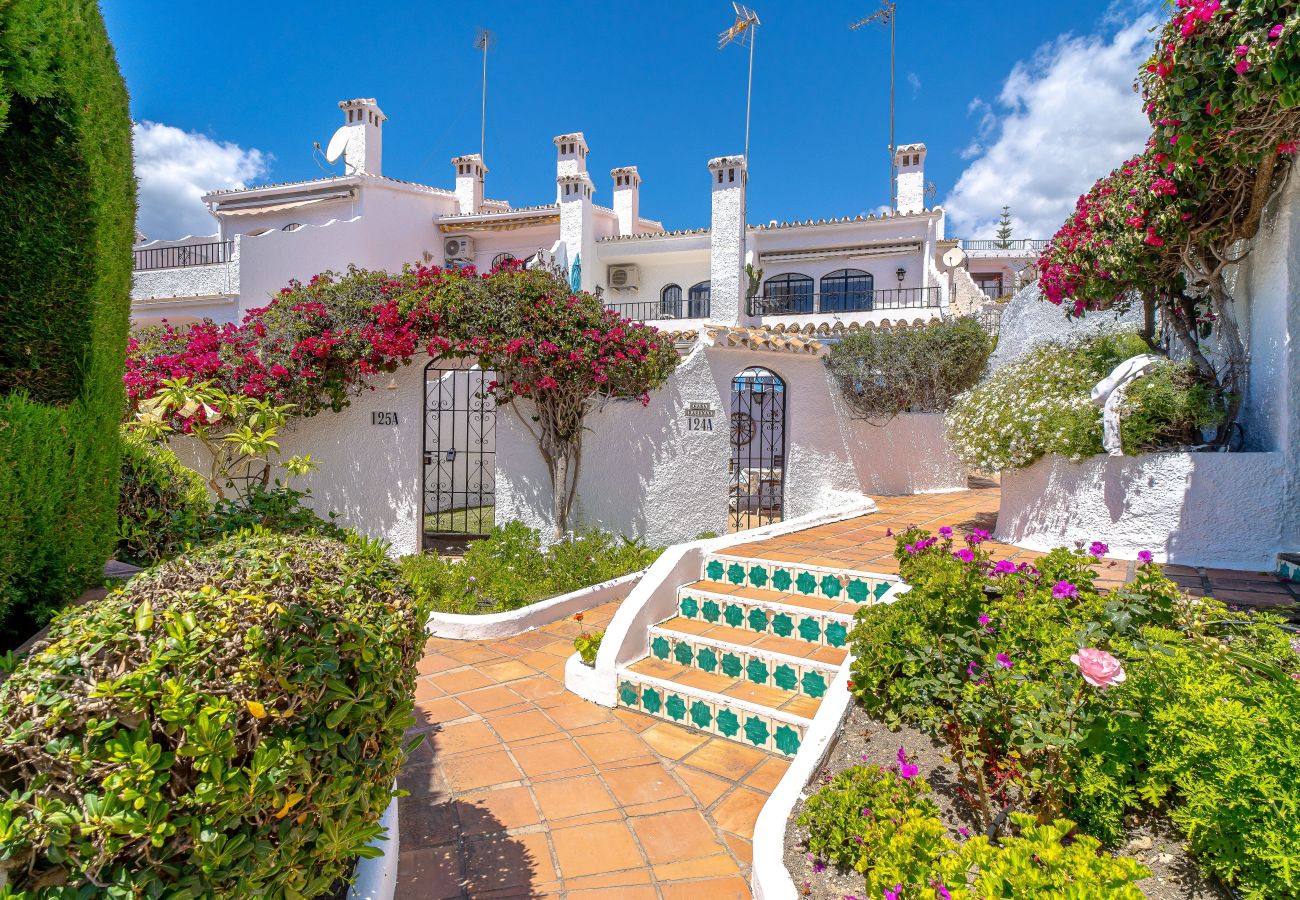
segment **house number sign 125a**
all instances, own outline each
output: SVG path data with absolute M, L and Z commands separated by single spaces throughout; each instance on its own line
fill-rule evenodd
M 372 425 L 387 426 L 395 426 L 399 424 L 398 413 L 394 411 L 372 411 L 371 416 Z
M 712 432 L 714 428 L 714 409 L 712 404 L 704 402 L 692 402 L 687 405 L 685 414 L 689 431 Z

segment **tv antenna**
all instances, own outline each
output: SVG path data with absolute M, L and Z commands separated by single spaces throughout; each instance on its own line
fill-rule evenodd
M 487 28 L 478 28 L 474 46 L 482 51 L 483 55 L 482 78 L 481 131 L 480 158 L 486 166 L 485 149 L 486 107 L 486 88 L 488 51 L 495 42 L 495 35 Z
M 732 26 L 719 35 L 719 50 L 733 43 L 749 47 L 749 63 L 746 108 L 746 118 L 744 156 L 747 168 L 748 164 L 750 129 L 750 114 L 752 95 L 752 86 L 754 47 L 757 29 L 761 23 L 756 12 L 733 0 L 733 7 L 736 17 Z
M 890 27 L 890 132 L 889 145 L 890 167 L 890 203 L 891 211 L 897 212 L 897 176 L 895 134 L 895 62 L 896 4 L 890 0 L 884 0 L 882 8 L 875 13 L 849 25 L 850 30 L 856 30 L 866 25 L 877 22 Z

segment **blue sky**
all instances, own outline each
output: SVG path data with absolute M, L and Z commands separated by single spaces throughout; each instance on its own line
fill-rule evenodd
M 553 200 L 554 134 L 581 129 L 590 143 L 598 202 L 610 202 L 609 168 L 635 163 L 643 174 L 642 213 L 678 228 L 708 224 L 707 158 L 743 149 L 746 50 L 716 48 L 716 36 L 733 18 L 728 0 L 667 0 L 639 5 L 578 0 L 562 4 L 295 2 L 103 0 L 104 13 L 130 90 L 137 134 L 142 194 L 141 226 L 153 237 L 175 237 L 204 223 L 194 197 L 203 188 L 317 177 L 311 142 L 326 142 L 340 121 L 338 99 L 374 95 L 386 113 L 384 173 L 450 188 L 452 155 L 478 150 L 481 58 L 473 46 L 476 25 L 497 32 L 488 73 L 488 195 L 522 205 Z M 1012 205 L 1024 236 L 1047 236 L 1079 192 L 1142 144 L 1145 126 L 1129 85 L 1145 52 L 1150 5 L 1050 4 L 1021 0 L 979 5 L 952 0 L 899 0 L 897 138 L 929 145 L 927 176 L 951 211 L 950 231 L 983 234 L 1004 202 Z M 869 212 L 887 201 L 889 35 L 885 27 L 849 31 L 847 24 L 878 9 L 878 0 L 819 2 L 757 0 L 762 22 L 755 59 L 750 221 L 828 216 Z

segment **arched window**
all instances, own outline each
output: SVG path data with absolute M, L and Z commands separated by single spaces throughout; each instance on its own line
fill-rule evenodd
M 764 313 L 776 315 L 796 313 L 811 313 L 814 308 L 814 282 L 811 277 L 798 273 L 787 273 L 769 278 L 763 285 Z
M 287 224 L 281 228 L 281 231 L 286 232 L 292 232 L 297 230 L 302 227 L 302 223 L 295 223 L 297 222 Z
M 492 260 L 490 268 L 495 269 L 506 263 L 515 261 L 516 257 L 512 254 L 508 252 L 503 252 L 495 255 Z
M 689 289 L 687 318 L 707 318 L 710 314 L 711 282 L 706 280 L 696 284 Z
M 662 318 L 681 318 L 682 290 L 680 286 L 675 284 L 668 284 L 661 289 L 661 299 L 660 314 Z
M 865 271 L 854 269 L 842 269 L 830 273 L 822 278 L 820 283 L 821 299 L 820 309 L 824 312 L 870 311 L 873 307 L 873 276 Z

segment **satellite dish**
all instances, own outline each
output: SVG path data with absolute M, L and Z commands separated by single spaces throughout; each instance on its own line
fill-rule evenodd
M 333 163 L 337 161 L 343 154 L 348 141 L 348 130 L 346 126 L 342 126 L 334 133 L 329 142 L 325 155 L 328 162 Z
M 952 247 L 943 255 L 942 260 L 945 266 L 951 269 L 958 267 L 964 263 L 966 259 L 966 253 L 959 247 Z

